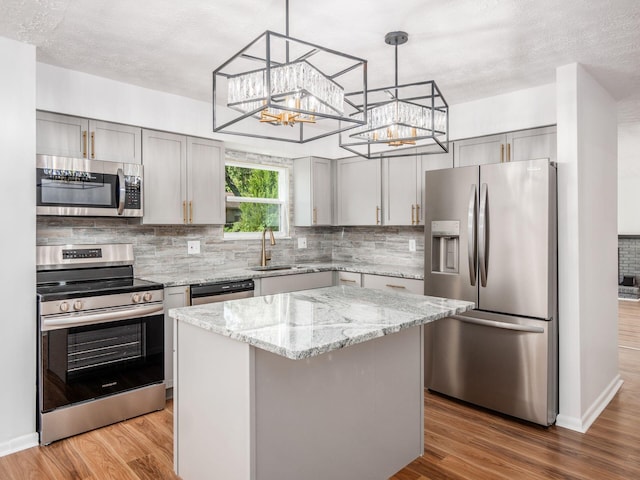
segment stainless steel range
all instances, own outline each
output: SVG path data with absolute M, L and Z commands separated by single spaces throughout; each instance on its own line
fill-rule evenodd
M 165 404 L 163 285 L 133 278 L 133 250 L 130 244 L 37 246 L 38 346 L 38 427 L 41 445 L 49 444 L 53 441 L 152 411 L 163 409 Z

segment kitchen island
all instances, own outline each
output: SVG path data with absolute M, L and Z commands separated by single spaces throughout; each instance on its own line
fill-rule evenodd
M 469 310 L 475 305 L 467 302 L 349 287 L 329 287 L 170 310 L 169 315 L 175 318 L 174 451 L 176 473 L 186 480 L 221 478 L 270 480 L 295 479 L 386 479 L 423 453 L 423 324 Z

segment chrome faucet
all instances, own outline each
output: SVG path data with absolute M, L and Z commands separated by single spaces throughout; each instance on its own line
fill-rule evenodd
M 270 227 L 265 227 L 262 232 L 261 249 L 261 261 L 260 265 L 264 267 L 267 266 L 267 261 L 271 260 L 271 256 L 267 255 L 265 243 L 265 238 L 267 230 L 269 231 L 270 235 L 270 243 L 273 247 L 276 243 L 273 231 Z

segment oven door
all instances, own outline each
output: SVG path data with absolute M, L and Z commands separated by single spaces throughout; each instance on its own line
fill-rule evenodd
M 135 165 L 91 160 L 37 155 L 36 188 L 37 214 L 42 215 L 120 216 L 142 216 L 141 165 Z
M 130 390 L 155 383 L 162 383 L 164 376 L 164 315 L 155 315 L 97 324 L 47 330 L 40 333 L 40 409 L 43 413 L 65 406 Z

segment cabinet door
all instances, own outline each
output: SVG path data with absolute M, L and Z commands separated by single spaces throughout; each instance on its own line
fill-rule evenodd
M 38 111 L 36 115 L 36 153 L 40 154 L 80 158 L 87 158 L 88 152 L 88 120 L 83 118 L 62 115 Z
M 418 196 L 417 190 L 418 184 L 418 172 L 416 155 L 407 157 L 387 158 L 382 160 L 382 173 L 383 213 L 383 225 L 416 225 L 416 208 Z
M 174 320 L 168 314 L 169 309 L 184 307 L 190 305 L 189 287 L 181 286 L 176 287 L 168 287 L 164 289 L 164 297 L 165 337 L 164 341 L 165 349 L 165 382 L 166 388 L 173 388 L 173 366 L 174 344 Z
M 335 276 L 336 280 L 335 285 L 355 286 L 360 287 L 362 286 L 361 273 L 337 271 Z
M 454 163 L 453 158 L 454 144 L 450 143 L 449 153 L 422 155 L 418 163 L 418 168 L 420 169 L 418 178 L 419 182 L 418 199 L 418 205 L 416 217 L 419 225 L 424 225 L 424 211 L 429 206 L 425 204 L 425 172 L 433 170 L 452 168 Z
M 299 226 L 331 225 L 333 220 L 333 202 L 332 161 L 327 159 L 312 157 L 294 159 L 294 225 Z
M 548 158 L 552 161 L 556 161 L 557 157 L 556 126 L 508 133 L 507 138 L 510 154 L 510 161 L 518 161 Z
M 144 170 L 144 209 L 143 224 L 183 224 L 188 219 L 186 215 L 187 208 L 186 199 L 186 137 L 167 133 L 143 130 Z
M 410 293 L 422 295 L 424 294 L 424 282 L 421 280 L 377 275 L 363 274 L 362 277 L 362 287 L 367 288 L 376 289 L 399 293 Z
M 188 197 L 188 224 L 224 224 L 224 156 L 222 143 L 210 140 L 188 137 L 187 142 L 187 173 L 188 183 L 187 187 Z
M 379 159 L 366 159 L 359 157 L 337 160 L 337 183 L 338 225 L 380 225 L 382 216 L 381 211 L 381 165 Z
M 271 277 L 265 277 L 261 279 L 260 295 L 267 295 L 297 291 L 325 287 L 333 286 L 333 272 L 327 271 L 325 272 L 318 272 Z
M 455 167 L 499 163 L 506 160 L 506 135 L 500 134 L 458 141 L 454 143 L 454 161 Z
M 89 157 L 97 160 L 142 164 L 141 153 L 141 128 L 106 122 L 90 120 L 89 123 Z
M 311 212 L 313 225 L 332 225 L 332 201 L 331 160 L 319 158 L 311 158 L 312 173 L 311 177 L 312 199 L 313 199 Z

